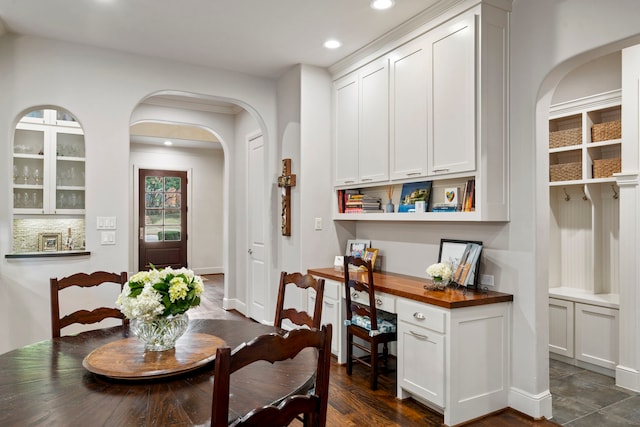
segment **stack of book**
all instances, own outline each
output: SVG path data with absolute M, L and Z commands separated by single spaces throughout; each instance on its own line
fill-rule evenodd
M 463 198 L 461 207 L 461 211 L 466 212 L 471 212 L 475 211 L 475 180 L 476 179 L 472 178 L 467 181 L 463 195 Z
M 362 213 L 362 199 L 363 195 L 350 193 L 345 193 L 345 206 L 344 213 Z
M 459 204 L 443 203 L 435 203 L 432 208 L 432 212 L 457 212 L 461 210 L 461 205 Z
M 380 198 L 369 196 L 365 194 L 347 194 L 344 213 L 363 213 L 384 212 L 381 208 L 381 202 Z
M 383 212 L 381 205 L 381 199 L 377 197 L 370 196 L 366 194 L 362 196 L 362 213 L 374 213 Z

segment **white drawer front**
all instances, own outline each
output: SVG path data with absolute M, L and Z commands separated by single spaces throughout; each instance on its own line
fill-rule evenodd
M 395 299 L 392 295 L 376 293 L 376 308 L 382 310 L 393 313 L 396 313 L 395 304 Z M 364 305 L 369 305 L 369 298 L 367 293 L 362 291 L 357 291 L 351 290 L 351 297 L 352 301 Z
M 429 329 L 441 333 L 445 333 L 446 317 L 446 311 L 426 304 L 399 298 L 397 301 L 397 306 L 398 320 L 414 325 Z

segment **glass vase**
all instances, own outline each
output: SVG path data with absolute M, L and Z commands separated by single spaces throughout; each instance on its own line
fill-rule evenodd
M 177 315 L 162 317 L 149 321 L 134 319 L 130 321 L 130 330 L 140 341 L 144 343 L 145 351 L 164 351 L 174 348 L 177 340 L 185 333 L 188 327 L 189 318 L 186 312 Z

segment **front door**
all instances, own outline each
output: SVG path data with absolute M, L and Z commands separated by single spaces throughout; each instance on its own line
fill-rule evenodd
M 171 171 L 139 169 L 139 271 L 150 269 L 151 265 L 160 268 L 169 266 L 175 268 L 187 267 L 187 205 L 187 173 L 183 171 Z

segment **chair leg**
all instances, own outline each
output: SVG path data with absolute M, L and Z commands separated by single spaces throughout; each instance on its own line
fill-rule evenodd
M 346 371 L 349 376 L 352 374 L 352 366 L 353 362 L 352 358 L 353 346 L 353 335 L 347 332 L 347 364 Z
M 389 368 L 388 367 L 388 356 L 389 354 L 388 345 L 385 341 L 385 343 L 383 343 L 383 361 L 385 369 Z
M 370 382 L 370 386 L 371 390 L 377 390 L 378 361 L 378 344 L 372 341 L 371 346 L 371 356 L 370 363 L 371 361 Z

